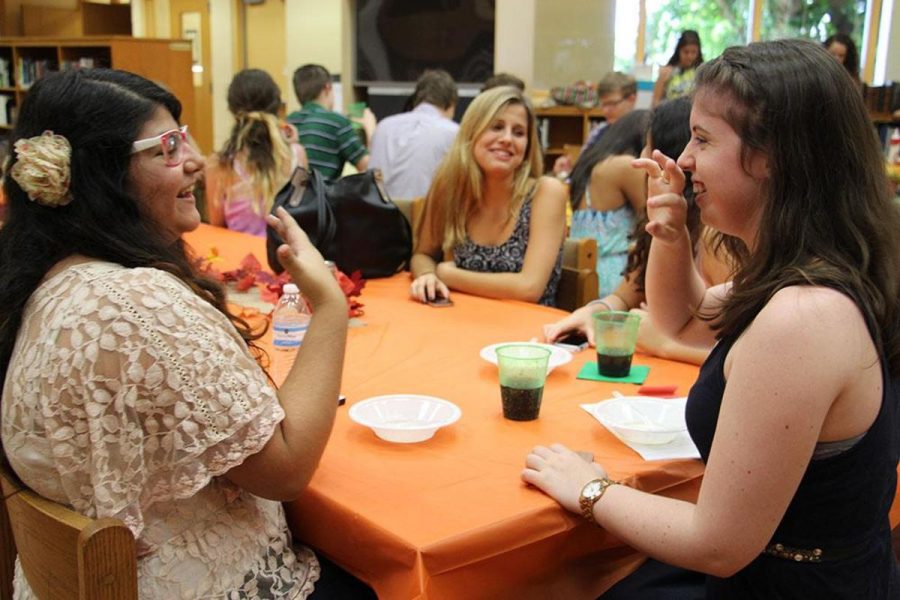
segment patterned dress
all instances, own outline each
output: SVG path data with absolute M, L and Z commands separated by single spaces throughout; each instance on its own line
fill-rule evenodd
M 696 69 L 692 67 L 686 70 L 676 66 L 673 70 L 672 74 L 666 83 L 663 100 L 671 100 L 689 95 L 695 89 L 695 81 Z
M 92 518 L 112 517 L 124 520 L 137 541 L 139 594 L 142 599 L 214 598 L 229 599 L 306 598 L 319 576 L 319 564 L 310 549 L 293 550 L 281 504 L 254 496 L 219 476 L 264 447 L 284 415 L 273 388 L 228 319 L 171 274 L 152 268 L 128 268 L 105 262 L 90 262 L 65 269 L 40 285 L 28 301 L 2 392 L 2 444 L 14 471 L 35 492 Z M 17 564 L 16 598 L 34 598 Z
M 457 267 L 471 271 L 504 273 L 521 272 L 529 238 L 531 209 L 534 190 L 522 204 L 513 232 L 507 240 L 500 245 L 492 246 L 478 245 L 468 239 L 454 247 L 454 259 Z M 546 288 L 538 303 L 542 305 L 556 306 L 556 295 L 562 268 L 562 246 L 560 248 L 555 264 Z
M 629 236 L 635 224 L 635 212 L 628 202 L 618 209 L 603 211 L 592 209 L 589 190 L 585 188 L 585 208 L 573 212 L 569 236 L 574 239 L 595 238 L 598 247 L 596 268 L 599 280 L 599 297 L 602 298 L 615 291 L 622 280 L 627 261 L 627 255 L 629 248 Z

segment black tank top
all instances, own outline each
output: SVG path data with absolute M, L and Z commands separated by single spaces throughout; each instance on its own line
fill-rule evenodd
M 724 579 L 709 577 L 707 586 L 709 598 L 861 598 L 884 599 L 900 597 L 900 576 L 891 546 L 888 515 L 896 489 L 900 437 L 898 433 L 898 405 L 900 401 L 900 382 L 890 376 L 886 361 L 881 357 L 884 392 L 879 412 L 872 426 L 852 448 L 835 456 L 811 461 L 789 506 L 771 541 L 788 548 L 822 551 L 822 562 L 803 562 L 762 554 L 734 576 Z M 725 388 L 724 363 L 737 335 L 721 340 L 710 354 L 689 394 L 685 416 L 689 432 L 705 463 L 709 456 Z

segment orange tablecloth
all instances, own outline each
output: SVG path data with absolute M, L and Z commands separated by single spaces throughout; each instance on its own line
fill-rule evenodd
M 585 351 L 549 374 L 539 420 L 520 424 L 502 419 L 496 368 L 479 357 L 479 349 L 490 343 L 528 339 L 539 332 L 541 324 L 560 318 L 561 311 L 529 304 L 454 294 L 455 307 L 436 309 L 408 299 L 408 275 L 393 278 L 368 281 L 361 299 L 365 306 L 364 326 L 350 329 L 342 389 L 349 402 L 340 411 L 320 466 L 303 498 L 286 506 L 291 526 L 297 536 L 371 584 L 381 598 L 593 598 L 640 563 L 643 558 L 600 529 L 589 525 L 519 479 L 525 456 L 533 445 L 562 442 L 576 449 L 592 451 L 613 476 L 641 489 L 686 498 L 695 497 L 703 465 L 696 460 L 645 462 L 578 406 L 610 397 L 614 388 L 631 394 L 638 386 L 575 380 L 576 373 L 595 353 Z M 434 395 L 450 400 L 462 408 L 462 419 L 424 443 L 405 445 L 382 442 L 369 430 L 348 420 L 349 405 L 371 396 L 400 392 Z M 203 256 L 216 246 L 225 268 L 232 267 L 250 251 L 264 262 L 263 240 L 204 226 L 185 238 Z M 678 384 L 678 394 L 686 394 L 696 375 L 697 367 L 638 355 L 635 362 L 651 366 L 648 384 Z
M 496 368 L 478 358 L 479 349 L 490 343 L 528 339 L 538 333 L 540 325 L 560 317 L 561 311 L 513 301 L 497 301 L 454 293 L 455 307 L 436 309 L 411 301 L 407 297 L 408 276 L 398 274 L 395 278 L 369 281 L 361 299 L 365 305 L 364 326 L 351 329 L 342 386 L 349 404 L 339 410 L 334 430 L 318 470 L 303 498 L 286 506 L 291 529 L 301 539 L 372 585 L 381 598 L 593 598 L 639 565 L 644 558 L 602 530 L 591 526 L 519 480 L 525 455 L 533 445 L 560 441 L 578 450 L 590 450 L 612 475 L 641 489 L 687 499 L 696 498 L 703 466 L 697 461 L 646 462 L 621 443 L 577 405 L 609 397 L 613 389 L 631 393 L 637 386 L 575 380 L 576 372 L 596 355 L 584 351 L 548 376 L 539 420 L 526 423 L 507 422 L 501 415 Z M 462 408 L 462 418 L 427 442 L 409 445 L 385 443 L 347 417 L 348 406 L 366 397 L 399 392 L 429 394 L 449 399 Z M 200 256 L 216 247 L 224 269 L 233 268 L 249 251 L 265 262 L 264 240 L 204 225 L 185 238 Z M 697 373 L 696 367 L 639 355 L 635 362 L 652 366 L 647 384 L 677 384 L 680 396 L 686 394 Z M 900 523 L 900 502 L 895 501 L 890 523 Z

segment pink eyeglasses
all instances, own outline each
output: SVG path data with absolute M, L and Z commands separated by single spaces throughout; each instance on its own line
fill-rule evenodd
M 187 142 L 187 137 L 188 125 L 183 125 L 182 127 L 168 131 L 153 137 L 135 141 L 132 146 L 132 154 L 148 149 L 152 148 L 158 144 L 161 146 L 166 166 L 172 167 L 180 165 L 184 159 L 184 148 Z

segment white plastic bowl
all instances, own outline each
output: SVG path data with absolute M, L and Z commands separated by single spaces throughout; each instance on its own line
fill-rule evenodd
M 370 398 L 354 404 L 349 411 L 350 420 L 371 428 L 378 437 L 389 442 L 404 443 L 412 443 L 424 441 L 431 438 L 439 428 L 456 422 L 461 417 L 461 411 L 458 406 L 446 400 L 432 396 L 408 394 L 394 394 Z
M 640 396 L 624 396 L 598 403 L 594 408 L 594 416 L 615 435 L 624 441 L 638 444 L 659 445 L 668 443 L 687 429 L 684 416 L 684 407 L 682 403 Z
M 488 345 L 481 349 L 480 354 L 481 358 L 495 365 L 498 364 L 496 353 L 496 349 L 501 346 L 513 344 L 520 345 L 533 345 L 548 349 L 551 353 L 548 364 L 547 373 L 549 373 L 555 368 L 571 361 L 573 357 L 572 353 L 562 348 L 548 344 L 533 342 L 505 342 Z

